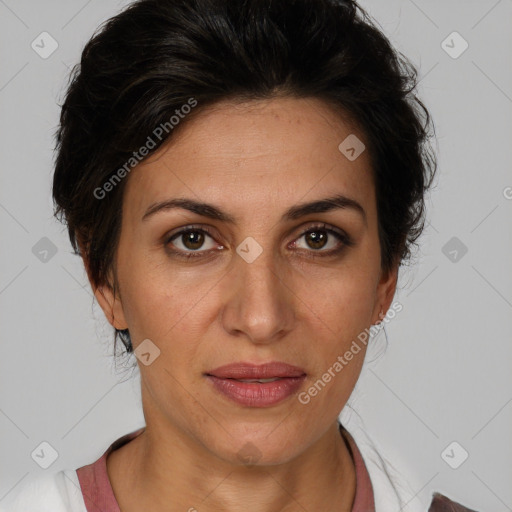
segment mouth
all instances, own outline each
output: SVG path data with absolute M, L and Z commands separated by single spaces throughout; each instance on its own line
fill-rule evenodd
M 270 381 L 270 379 L 291 378 L 301 377 L 306 375 L 305 369 L 286 363 L 277 361 L 273 361 L 268 363 L 257 365 L 251 363 L 239 362 L 228 364 L 207 372 L 206 375 L 224 379 L 232 379 L 240 381 L 247 381 L 252 382 L 257 381 L 261 382 Z
M 239 362 L 223 366 L 210 371 L 205 374 L 215 390 L 228 399 L 241 405 L 251 407 L 268 407 L 276 404 L 296 393 L 303 383 L 306 377 L 306 373 L 302 368 L 282 362 L 272 362 L 261 365 L 256 365 L 251 363 Z

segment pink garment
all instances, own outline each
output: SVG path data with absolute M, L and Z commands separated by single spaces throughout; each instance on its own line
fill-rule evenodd
M 108 476 L 106 462 L 108 454 L 125 444 L 144 431 L 144 427 L 136 431 L 125 435 L 113 442 L 110 446 L 98 460 L 90 464 L 77 469 L 77 473 L 85 503 L 87 512 L 120 512 L 119 506 L 114 495 Z M 360 452 L 354 440 L 347 430 L 343 429 L 344 434 L 349 443 L 351 454 L 354 461 L 356 476 L 356 492 L 352 512 L 375 512 L 375 507 L 373 491 L 369 475 Z

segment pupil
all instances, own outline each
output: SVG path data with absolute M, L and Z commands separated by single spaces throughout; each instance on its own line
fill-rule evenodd
M 185 246 L 189 248 L 190 249 L 196 249 L 200 248 L 203 243 L 204 236 L 202 233 L 198 232 L 190 232 L 185 235 L 186 237 L 185 242 Z M 199 239 L 197 240 L 193 241 L 195 240 L 193 239 Z M 192 244 L 192 246 L 189 245 Z
M 308 237 L 313 240 L 313 244 L 312 247 L 315 248 L 320 248 L 324 246 L 325 245 L 326 237 L 324 233 L 316 231 L 315 231 L 308 233 Z

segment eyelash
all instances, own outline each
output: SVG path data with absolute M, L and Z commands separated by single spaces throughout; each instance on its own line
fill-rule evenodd
M 352 247 L 354 244 L 353 240 L 345 233 L 325 223 L 319 223 L 309 227 L 298 236 L 298 239 L 316 230 L 321 230 L 333 235 L 343 244 L 340 247 L 326 251 L 305 250 L 311 254 L 309 257 L 313 258 L 334 256 L 339 254 L 348 247 Z M 167 237 L 164 243 L 166 250 L 174 256 L 187 260 L 200 257 L 205 257 L 204 254 L 211 251 L 190 251 L 184 252 L 180 250 L 170 249 L 169 245 L 174 239 L 191 232 L 200 232 L 205 233 L 212 238 L 214 238 L 213 232 L 206 226 L 199 227 L 193 226 L 189 226 Z

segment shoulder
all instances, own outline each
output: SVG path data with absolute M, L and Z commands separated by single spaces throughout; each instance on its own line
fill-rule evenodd
M 428 510 L 428 512 L 478 512 L 473 509 L 470 509 L 456 502 L 451 500 L 447 497 L 441 494 L 436 492 L 434 493 L 432 501 Z
M 418 493 L 412 491 L 409 480 L 387 460 L 382 457 L 380 447 L 355 420 L 349 422 L 349 431 L 354 439 L 361 454 L 370 477 L 375 501 L 375 512 L 386 512 L 390 510 L 403 510 L 409 512 L 462 512 L 480 512 L 465 506 L 438 492 L 432 492 L 429 505 L 427 510 L 427 502 L 414 499 Z
M 14 489 L 6 495 L 0 503 L 0 512 L 86 512 L 86 509 L 76 470 L 63 470 L 55 473 L 47 473 L 39 474 L 31 480 Z

